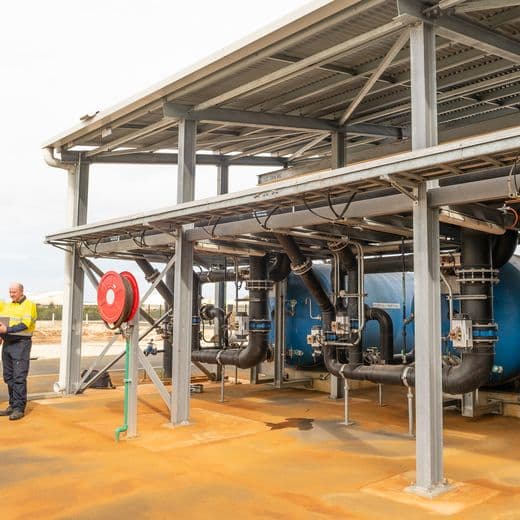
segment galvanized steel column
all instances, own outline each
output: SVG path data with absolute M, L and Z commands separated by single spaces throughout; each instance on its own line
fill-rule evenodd
M 443 440 L 441 349 L 439 243 L 439 231 L 438 210 L 431 207 L 429 199 L 429 184 L 423 183 L 416 190 L 417 199 L 413 211 L 414 240 L 415 302 L 415 360 L 416 410 L 416 481 L 411 490 L 418 494 L 432 496 L 443 491 L 444 487 L 442 446 Z M 412 148 L 416 150 L 437 144 L 436 67 L 434 27 L 420 22 L 412 28 L 410 37 L 412 104 Z
M 82 322 L 84 287 L 84 273 L 80 265 L 80 259 L 78 251 L 74 249 L 65 253 L 65 262 L 64 275 L 65 279 L 62 318 L 62 329 L 60 363 L 58 388 L 54 388 L 67 394 L 73 394 L 78 388 L 80 377 Z M 87 223 L 88 196 L 89 165 L 80 161 L 74 170 L 68 171 L 67 216 L 67 226 L 74 227 Z
M 187 226 L 178 227 L 178 234 L 175 253 L 174 296 L 173 348 L 172 357 L 172 392 L 171 421 L 173 425 L 186 424 L 189 420 L 189 409 L 191 366 L 191 339 L 192 305 L 193 244 L 186 239 L 186 232 Z M 194 200 L 195 186 L 196 121 L 182 120 L 179 123 L 179 132 L 178 147 L 179 153 L 177 191 L 177 203 Z

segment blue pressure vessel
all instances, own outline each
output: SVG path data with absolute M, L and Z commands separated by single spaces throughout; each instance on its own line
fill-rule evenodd
M 495 364 L 498 373 L 490 374 L 490 385 L 502 384 L 520 376 L 520 306 L 517 298 L 520 293 L 520 259 L 514 256 L 510 262 L 500 269 L 500 282 L 494 286 L 494 318 L 498 326 L 499 339 L 495 347 Z M 394 354 L 409 352 L 414 346 L 414 329 L 413 322 L 403 325 L 413 311 L 413 273 L 382 273 L 365 275 L 365 303 L 370 306 L 384 309 L 391 317 L 394 327 Z M 292 274 L 288 278 L 287 295 L 285 308 L 286 318 L 286 364 L 303 368 L 322 367 L 321 358 L 315 358 L 313 348 L 306 342 L 313 326 L 321 326 L 319 306 L 309 293 L 299 277 Z M 376 321 L 370 321 L 366 325 L 363 341 L 364 349 L 379 346 L 379 329 Z M 315 264 L 313 270 L 326 292 L 330 293 L 330 264 Z M 442 335 L 446 336 L 449 330 L 449 316 L 447 298 L 441 297 Z M 449 341 L 439 347 L 451 351 Z M 270 307 L 274 310 L 274 301 L 270 300 Z

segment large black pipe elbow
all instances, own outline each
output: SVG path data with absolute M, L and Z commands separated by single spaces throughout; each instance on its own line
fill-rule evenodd
M 288 276 L 291 271 L 291 261 L 287 254 L 283 253 L 277 253 L 275 257 L 275 261 L 269 270 L 268 276 L 270 281 L 277 282 L 281 282 Z
M 248 346 L 241 349 L 203 349 L 192 352 L 192 360 L 205 363 L 235 366 L 242 369 L 252 368 L 268 359 L 270 353 L 268 337 L 270 322 L 268 314 L 266 277 L 267 277 L 266 257 L 250 257 L 250 281 L 252 285 L 249 290 L 250 300 L 249 315 L 250 313 Z
M 492 369 L 494 361 L 494 353 L 490 349 L 482 352 L 474 351 L 463 354 L 461 363 L 459 365 L 444 367 L 442 376 L 443 378 L 443 392 L 450 394 L 461 394 L 471 392 L 484 385 L 488 382 L 490 373 Z
M 385 363 L 389 364 L 393 362 L 394 340 L 393 322 L 389 314 L 382 309 L 365 306 L 365 318 L 367 321 L 374 320 L 378 322 L 380 333 L 380 344 L 381 356 Z
M 494 237 L 492 248 L 492 258 L 493 268 L 499 269 L 507 263 L 508 263 L 515 251 L 518 244 L 518 230 L 507 230 L 505 234 Z

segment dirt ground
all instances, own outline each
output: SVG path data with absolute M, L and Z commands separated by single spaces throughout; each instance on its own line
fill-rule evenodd
M 49 321 L 38 321 L 36 329 L 33 335 L 33 343 L 58 343 L 61 339 L 61 332 L 62 330 L 61 321 L 57 321 L 53 322 Z M 107 328 L 103 322 L 90 322 L 83 324 L 83 332 L 82 337 L 89 341 L 103 341 L 112 337 L 113 332 Z

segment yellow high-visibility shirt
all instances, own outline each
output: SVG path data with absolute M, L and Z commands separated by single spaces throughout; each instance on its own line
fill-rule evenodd
M 37 319 L 37 312 L 36 305 L 31 301 L 26 298 L 20 303 L 16 302 L 3 302 L 0 306 L 0 314 L 9 318 L 9 327 L 15 327 L 18 325 L 23 323 L 27 328 L 23 330 L 19 331 L 8 332 L 8 334 L 13 334 L 19 336 L 32 336 L 35 329 L 35 323 Z

